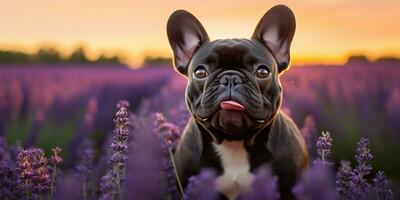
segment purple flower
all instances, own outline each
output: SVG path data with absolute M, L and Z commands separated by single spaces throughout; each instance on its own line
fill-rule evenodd
M 369 163 L 372 159 L 373 157 L 371 153 L 370 152 L 370 142 L 368 138 L 366 138 L 362 137 L 359 142 L 358 141 L 357 148 L 355 158 L 357 162 L 357 167 L 356 165 L 355 171 L 359 176 L 363 176 L 367 175 L 371 172 L 372 168 L 372 167 Z
M 61 148 L 57 147 L 52 149 L 53 153 L 53 154 L 50 159 L 49 162 L 52 166 L 49 169 L 52 175 L 51 177 L 50 192 L 50 198 L 53 198 L 55 187 L 55 183 L 58 173 L 57 175 L 57 171 L 59 171 L 58 167 L 62 164 L 63 160 L 59 155 L 61 152 L 62 151 Z
M 371 161 L 373 157 L 370 152 L 370 144 L 369 139 L 365 138 L 361 138 L 357 145 L 357 148 L 355 157 L 357 162 L 357 166 L 353 169 L 353 174 L 350 184 L 351 182 L 350 189 L 351 195 L 351 199 L 368 199 L 368 196 L 371 190 L 371 185 L 366 181 L 365 176 L 371 173 L 372 167 L 369 162 Z
M 174 124 L 167 121 L 165 117 L 162 113 L 156 113 L 155 116 L 155 124 L 156 130 L 160 135 L 161 138 L 166 142 L 173 152 L 176 150 L 177 146 L 178 142 L 179 144 L 180 132 L 179 127 Z
M 180 135 L 179 132 L 179 128 L 174 124 L 168 122 L 162 113 L 155 113 L 155 128 L 157 133 L 161 140 L 161 144 L 164 154 L 162 161 L 163 168 L 167 191 L 172 198 L 174 199 L 178 198 L 179 195 L 177 187 L 176 176 L 174 169 L 173 162 L 173 153 L 177 146 Z M 179 182 L 179 187 L 181 188 Z
M 184 200 L 214 200 L 217 198 L 216 185 L 216 174 L 214 170 L 208 169 L 204 169 L 197 175 L 189 178 L 189 182 L 186 188 L 184 196 Z
M 278 200 L 280 196 L 278 189 L 277 182 L 277 177 L 272 175 L 270 168 L 268 166 L 264 166 L 262 167 L 261 167 L 257 170 L 251 187 L 251 191 L 243 195 L 243 200 Z
M 296 198 L 302 200 L 323 200 L 321 199 L 328 200 L 334 200 L 338 199 L 335 190 L 333 183 L 332 176 L 329 168 L 317 166 L 314 166 L 308 170 L 303 172 L 301 179 L 294 187 L 292 191 Z
M 92 172 L 93 166 L 94 157 L 94 153 L 91 141 L 87 139 L 86 140 L 82 142 L 80 147 L 78 151 L 79 158 L 77 166 L 76 165 L 75 170 L 78 176 L 81 180 L 82 181 L 82 185 L 81 190 L 82 190 L 82 194 L 81 198 L 83 197 L 84 200 L 88 199 L 89 188 L 88 186 L 90 182 L 90 176 Z M 104 180 L 103 184 L 106 184 L 107 180 Z M 102 187 L 102 191 L 104 190 L 105 186 L 103 189 Z
M 351 166 L 351 165 L 350 161 L 341 161 L 340 164 L 339 168 L 336 175 L 336 182 L 335 180 L 336 185 L 336 189 L 340 196 L 344 199 L 351 199 L 352 190 L 353 182 L 353 178 L 355 175 Z
M 94 156 L 94 151 L 90 140 L 85 140 L 82 144 L 80 149 L 79 150 L 79 160 L 77 165 L 75 168 L 75 170 L 79 177 L 80 177 L 85 180 L 87 180 L 89 176 L 90 173 L 92 172 Z
M 47 167 L 47 160 L 44 156 L 44 150 L 37 148 L 31 148 L 26 150 L 22 150 L 18 155 L 17 160 L 17 167 L 18 177 L 22 191 L 23 191 L 28 199 L 32 195 L 41 195 L 49 190 L 50 182 L 50 178 L 49 173 Z
M 118 110 L 116 114 L 116 118 L 114 121 L 115 125 L 113 140 L 110 146 L 112 151 L 112 154 L 110 158 L 110 164 L 112 164 L 112 169 L 101 179 L 103 187 L 101 187 L 102 198 L 115 194 L 118 194 L 120 199 L 122 199 L 122 194 L 121 185 L 124 180 L 125 169 L 127 157 L 126 155 L 128 147 L 127 144 L 128 134 L 129 136 L 130 118 L 129 120 L 130 115 L 128 111 L 129 103 L 123 100 L 118 102 L 117 105 Z M 113 187 L 109 187 L 110 182 L 116 185 Z
M 322 136 L 318 137 L 318 139 L 316 145 L 318 155 L 316 160 L 314 160 L 314 165 L 329 166 L 333 164 L 329 161 L 329 159 L 330 155 L 331 157 L 332 139 L 329 132 L 322 132 Z
M 15 183 L 14 185 L 15 172 L 16 171 L 11 168 L 9 161 L 1 158 L 3 153 L 1 149 L 0 150 L 0 186 L 1 184 L 0 193 L 0 199 L 15 199 L 13 198 L 14 194 L 14 188 L 16 185 Z
M 58 147 L 52 149 L 53 154 L 50 158 L 49 163 L 52 165 L 58 166 L 62 164 L 63 163 L 63 159 L 58 155 L 61 153 L 62 149 Z
M 309 115 L 305 118 L 303 126 L 300 131 L 304 139 L 309 153 L 313 155 L 313 158 L 315 155 L 315 151 L 313 148 L 314 146 L 317 133 L 317 130 L 315 120 L 312 115 Z
M 6 142 L 3 137 L 0 136 L 0 189 L 0 199 L 18 199 L 16 188 L 17 188 L 16 173 L 15 168 L 11 162 L 10 157 L 7 151 L 8 146 L 7 146 Z
M 100 188 L 101 194 L 100 199 L 104 200 L 113 199 L 117 192 L 116 193 L 115 178 L 114 171 L 110 170 L 108 171 L 107 171 L 105 175 L 101 178 L 100 183 Z
M 131 152 L 128 156 L 129 156 L 127 167 L 127 172 L 128 172 L 124 189 L 124 194 L 128 197 L 133 197 L 136 199 L 162 199 L 165 192 L 163 189 L 163 162 L 166 156 L 161 146 L 161 140 L 154 132 L 153 126 L 148 126 L 148 119 L 142 123 L 139 124 L 141 128 L 136 129 Z
M 372 181 L 373 182 L 373 186 L 372 190 L 373 194 L 372 195 L 374 199 L 385 200 L 389 200 L 394 199 L 393 195 L 393 191 L 389 188 L 388 180 L 383 171 L 378 171 Z
M 357 145 L 357 148 L 355 157 L 357 162 L 357 165 L 353 170 L 350 165 L 350 162 L 346 161 L 342 161 L 336 176 L 337 180 L 336 179 L 337 190 L 343 199 L 368 199 L 371 194 L 371 185 L 365 178 L 366 175 L 370 174 L 372 167 L 369 163 L 373 157 L 370 152 L 370 146 L 369 139 L 365 138 L 361 138 Z

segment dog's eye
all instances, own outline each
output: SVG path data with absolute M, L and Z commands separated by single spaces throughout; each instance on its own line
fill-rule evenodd
M 255 75 L 257 76 L 255 77 L 261 78 L 265 78 L 269 77 L 270 73 L 271 73 L 269 68 L 265 65 L 259 65 L 258 67 Z
M 208 76 L 208 73 L 205 67 L 206 66 L 200 65 L 196 66 L 196 67 L 194 71 L 194 76 L 199 79 L 202 79 Z

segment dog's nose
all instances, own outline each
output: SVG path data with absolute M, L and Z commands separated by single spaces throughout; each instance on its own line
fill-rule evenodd
M 241 83 L 243 82 L 240 76 L 236 74 L 226 74 L 222 76 L 220 80 L 220 84 L 222 84 L 229 87 L 233 87 L 239 84 L 243 84 Z

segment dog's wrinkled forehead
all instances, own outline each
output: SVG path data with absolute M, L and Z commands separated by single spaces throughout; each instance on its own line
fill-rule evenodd
M 191 68 L 199 64 L 208 64 L 213 67 L 229 69 L 240 68 L 251 70 L 253 65 L 258 64 L 265 64 L 270 66 L 274 68 L 276 67 L 276 63 L 272 54 L 263 47 L 259 42 L 251 40 L 245 39 L 223 39 L 219 40 L 215 40 L 208 43 L 204 44 L 199 49 L 193 57 L 190 63 Z
M 216 61 L 224 60 L 228 66 L 236 61 L 253 61 L 258 59 L 267 58 L 270 62 L 274 60 L 276 64 L 277 71 L 280 73 L 284 71 L 288 68 L 290 60 L 290 45 L 293 38 L 296 26 L 295 17 L 291 9 L 284 5 L 277 5 L 266 12 L 260 20 L 257 25 L 250 40 L 242 39 L 234 39 L 211 41 L 206 31 L 198 19 L 193 15 L 187 11 L 183 10 L 178 10 L 172 13 L 167 23 L 167 34 L 169 42 L 174 53 L 174 67 L 178 72 L 187 77 L 189 74 L 189 68 L 190 62 L 194 60 L 193 57 L 197 54 L 198 59 L 213 59 L 203 57 L 215 54 L 220 56 L 213 56 Z M 255 55 L 255 59 L 249 58 L 245 56 L 250 54 Z M 268 59 L 268 54 L 272 54 L 273 59 Z M 265 48 L 259 48 L 260 45 Z M 197 52 L 201 49 L 201 53 Z M 224 59 L 217 59 L 214 57 L 220 58 Z

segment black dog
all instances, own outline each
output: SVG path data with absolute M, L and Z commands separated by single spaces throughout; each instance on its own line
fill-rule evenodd
M 298 129 L 290 118 L 279 111 L 282 89 L 279 79 L 279 74 L 286 70 L 289 64 L 289 49 L 295 30 L 295 16 L 287 6 L 279 5 L 270 9 L 261 19 L 257 26 L 251 39 L 227 39 L 211 41 L 201 23 L 189 12 L 182 10 L 177 10 L 170 16 L 167 26 L 167 30 L 169 41 L 174 53 L 174 65 L 176 70 L 188 78 L 188 84 L 186 90 L 186 100 L 187 106 L 192 116 L 185 129 L 175 156 L 179 176 L 185 187 L 190 176 L 196 174 L 202 167 L 212 167 L 218 171 L 217 190 L 228 199 L 235 199 L 242 193 L 248 191 L 253 178 L 252 172 L 258 167 L 268 162 L 279 177 L 279 186 L 282 199 L 292 199 L 291 188 L 297 179 L 302 168 L 306 168 L 308 161 L 308 155 L 304 142 Z

